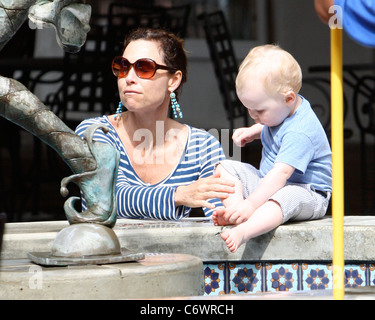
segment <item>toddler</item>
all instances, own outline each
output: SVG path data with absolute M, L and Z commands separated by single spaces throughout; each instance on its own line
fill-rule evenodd
M 323 127 L 306 99 L 298 94 L 302 85 L 302 74 L 300 66 L 289 53 L 274 45 L 267 45 L 253 48 L 241 64 L 236 81 L 237 95 L 255 122 L 252 127 L 236 129 L 232 137 L 236 144 L 242 146 L 256 139 L 262 139 L 262 156 L 259 170 L 249 164 L 228 160 L 221 161 L 216 168 L 216 173 L 235 182 L 235 193 L 223 200 L 224 208 L 217 208 L 213 215 L 214 225 L 225 225 L 236 224 L 234 228 L 224 230 L 221 236 L 231 251 L 235 252 L 240 245 L 257 236 L 270 231 L 288 221 L 298 221 L 322 218 L 326 213 L 331 195 L 332 167 L 330 145 Z

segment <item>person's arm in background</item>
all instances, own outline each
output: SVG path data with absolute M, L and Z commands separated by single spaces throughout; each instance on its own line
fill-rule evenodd
M 342 16 L 342 26 L 345 31 L 353 40 L 366 47 L 375 47 L 375 1 L 371 0 L 314 0 L 315 8 L 320 19 L 326 24 L 330 24 L 330 19 L 335 10 L 328 10 L 333 6 L 337 6 L 335 9 L 341 8 L 340 13 Z
M 315 9 L 319 17 L 322 21 L 323 23 L 328 24 L 329 18 L 330 20 L 331 15 L 329 12 L 329 8 L 334 5 L 334 0 L 315 0 Z

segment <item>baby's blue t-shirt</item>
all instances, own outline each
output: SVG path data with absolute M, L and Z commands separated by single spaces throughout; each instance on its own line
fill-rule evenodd
M 290 183 L 311 184 L 316 190 L 325 191 L 332 191 L 332 153 L 327 136 L 319 120 L 307 100 L 301 96 L 302 102 L 293 115 L 285 119 L 283 123 L 275 127 L 270 127 L 264 126 L 261 135 L 261 139 L 263 147 L 260 168 L 260 173 L 264 176 L 271 170 L 276 162 L 280 162 L 285 163 L 295 168 L 295 171 L 288 181 Z
M 335 5 L 340 6 L 343 11 L 343 26 L 344 30 L 348 33 L 350 37 L 364 46 L 375 47 L 375 0 L 335 0 Z

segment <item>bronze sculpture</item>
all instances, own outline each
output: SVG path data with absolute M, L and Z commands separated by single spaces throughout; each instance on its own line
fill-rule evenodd
M 117 173 L 118 152 L 109 146 L 92 142 L 93 131 L 87 135 L 88 139 L 83 140 L 69 128 L 33 94 L 24 86 L 16 80 L 0 76 L 0 115 L 22 127 L 36 136 L 56 150 L 74 173 L 71 177 L 63 179 L 61 189 L 62 196 L 67 196 L 68 192 L 66 187 L 67 183 L 71 181 L 76 183 L 84 194 L 88 204 L 88 210 L 83 213 L 78 213 L 74 208 L 73 204 L 76 198 L 71 198 L 67 200 L 64 207 L 69 223 L 91 222 L 113 227 L 116 221 L 116 205 L 114 195 L 115 182 Z M 78 52 L 80 47 L 84 44 L 89 27 L 88 23 L 91 13 L 91 7 L 76 0 L 56 0 L 52 1 L 40 0 L 22 0 L 16 1 L 0 0 L 0 50 L 28 17 L 37 25 L 55 28 L 59 45 L 65 50 L 71 52 Z M 98 192 L 99 186 L 105 187 Z
M 83 140 L 77 135 L 32 93 L 18 81 L 4 77 L 0 75 L 0 115 L 20 126 L 39 138 L 57 151 L 73 172 L 73 176 L 62 179 L 60 193 L 64 196 L 68 195 L 67 183 L 73 182 L 78 185 L 86 200 L 87 210 L 81 213 L 76 211 L 73 204 L 80 198 L 72 197 L 65 202 L 64 209 L 70 226 L 60 231 L 57 236 L 50 253 L 29 253 L 29 258 L 36 263 L 44 265 L 56 265 L 110 263 L 143 259 L 144 255 L 140 253 L 133 253 L 121 247 L 116 235 L 111 228 L 115 225 L 117 216 L 115 189 L 119 158 L 119 152 L 110 145 L 93 141 L 94 132 L 99 129 L 106 131 L 106 127 L 94 126 L 87 129 Z M 86 39 L 86 35 L 90 28 L 88 23 L 91 15 L 91 7 L 77 0 L 0 0 L 0 51 L 28 17 L 38 26 L 55 28 L 58 43 L 63 49 L 71 53 L 78 52 Z

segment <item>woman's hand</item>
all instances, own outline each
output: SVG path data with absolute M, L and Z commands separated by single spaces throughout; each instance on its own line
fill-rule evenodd
M 225 199 L 231 194 L 235 192 L 234 186 L 234 182 L 220 178 L 217 173 L 212 176 L 205 178 L 200 178 L 195 182 L 189 185 L 185 186 L 181 186 L 176 189 L 175 196 L 175 202 L 176 206 L 184 205 L 192 208 L 201 207 L 205 207 L 209 209 L 214 209 L 215 205 L 207 201 L 209 199 L 219 198 L 220 199 Z

